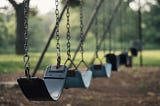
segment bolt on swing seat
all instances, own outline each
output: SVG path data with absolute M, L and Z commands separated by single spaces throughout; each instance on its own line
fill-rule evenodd
M 48 66 L 45 72 L 44 78 L 42 79 L 35 77 L 23 78 L 19 78 L 17 81 L 22 91 L 27 98 L 32 101 L 45 101 L 58 100 L 63 90 L 64 84 L 65 84 L 65 80 L 67 75 L 67 70 L 66 66 L 60 66 L 58 69 L 57 66 Z
M 118 71 L 119 65 L 119 57 L 114 54 L 110 53 L 111 54 L 108 54 L 104 57 L 106 57 L 106 62 L 111 64 L 112 66 L 112 71 Z
M 90 71 L 91 70 L 93 74 L 92 73 L 93 78 L 100 77 L 105 77 L 110 78 L 111 74 L 111 66 L 112 68 L 111 64 L 101 65 L 103 64 L 99 64 L 93 65 L 93 63 L 90 67 Z
M 120 63 L 119 61 L 120 65 L 127 65 L 128 59 L 128 53 L 127 52 L 123 52 L 119 55 L 119 59 Z
M 136 57 L 138 54 L 138 50 L 136 48 L 132 47 L 130 49 L 131 55 Z
M 91 82 L 92 76 L 92 72 L 89 70 L 87 70 L 87 71 L 83 73 L 78 70 L 68 70 L 67 75 L 67 77 L 65 83 L 64 88 L 89 88 Z

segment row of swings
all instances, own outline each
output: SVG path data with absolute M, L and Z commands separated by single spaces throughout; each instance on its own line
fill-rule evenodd
M 66 11 L 67 23 L 66 27 L 67 29 L 67 58 L 64 64 L 62 66 L 61 61 L 60 46 L 59 39 L 60 41 L 59 30 L 59 15 L 58 4 L 58 0 L 54 1 L 56 2 L 56 32 L 56 36 L 57 44 L 56 42 L 57 56 L 57 64 L 55 65 L 51 65 L 46 68 L 45 73 L 43 79 L 36 77 L 32 77 L 30 74 L 29 56 L 28 53 L 28 16 L 28 4 L 27 0 L 24 0 L 25 7 L 24 10 L 25 16 L 25 20 L 24 26 L 25 34 L 24 32 L 25 42 L 24 46 L 25 48 L 24 60 L 25 68 L 25 76 L 27 77 L 24 77 L 17 79 L 17 81 L 23 93 L 29 100 L 36 101 L 49 101 L 53 100 L 55 101 L 59 99 L 64 88 L 68 89 L 69 88 L 89 88 L 91 81 L 92 78 L 96 78 L 103 77 L 110 78 L 111 76 L 111 71 L 118 71 L 119 64 L 128 64 L 128 60 L 131 60 L 127 54 L 123 54 L 123 53 L 118 56 L 112 53 L 107 54 L 106 57 L 106 64 L 102 64 L 101 60 L 99 59 L 98 54 L 98 46 L 97 44 L 96 51 L 96 59 L 100 60 L 100 64 L 93 64 L 89 66 L 88 66 L 84 60 L 83 53 L 84 53 L 83 48 L 84 39 L 83 38 L 83 11 L 82 0 L 80 0 L 80 32 L 81 30 L 80 38 L 81 46 L 80 44 L 81 59 L 78 65 L 75 65 L 71 58 L 70 49 L 71 44 L 70 43 L 71 36 L 70 35 L 70 21 L 69 19 L 70 15 L 69 6 L 67 6 L 67 13 Z M 79 67 L 81 66 L 82 63 L 84 67 L 85 65 L 86 67 L 86 71 L 82 73 L 82 72 Z M 137 51 L 133 48 L 131 48 L 131 51 L 132 55 L 136 56 L 137 55 Z M 71 64 L 72 68 L 68 65 L 67 67 L 68 62 L 69 63 Z

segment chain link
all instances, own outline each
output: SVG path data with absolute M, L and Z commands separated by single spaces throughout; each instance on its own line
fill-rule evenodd
M 70 20 L 69 19 L 70 15 L 69 4 L 69 0 L 67 0 L 67 13 L 66 11 L 67 22 L 66 26 L 67 30 L 67 52 L 68 60 L 71 60 L 70 47 L 70 38 L 71 40 L 70 31 Z
M 102 15 L 103 19 L 103 31 L 105 32 L 106 19 L 105 21 L 106 18 L 105 13 L 106 12 L 103 12 L 103 17 Z M 104 36 L 103 41 L 104 42 L 103 45 L 103 52 L 105 55 L 106 51 L 106 46 L 105 39 L 106 41 L 106 36 Z M 104 10 L 105 10 L 106 4 L 105 6 L 106 2 L 104 0 L 103 9 Z
M 112 24 L 108 30 L 108 34 L 109 34 L 109 45 L 108 45 L 109 46 L 109 53 L 114 52 L 114 49 L 113 49 L 114 48 L 114 43 L 112 43 L 113 42 L 113 38 L 114 36 L 112 37 L 112 30 L 111 29 L 112 29 Z M 112 5 L 114 4 L 111 2 L 111 0 L 108 0 L 108 5 L 107 6 L 108 6 L 108 13 L 109 13 L 109 16 L 111 16 L 112 15 L 112 12 L 113 10 L 112 10 Z M 110 17 L 109 17 L 110 18 Z
M 29 50 L 28 44 L 29 46 L 28 42 L 29 38 L 28 33 L 28 13 L 29 7 L 28 0 L 24 0 L 24 41 L 25 39 L 24 46 L 24 53 L 25 51 L 23 59 L 24 61 L 25 75 L 26 77 L 30 77 L 30 65 L 29 61 L 28 48 Z
M 60 48 L 60 44 L 59 39 L 60 41 L 59 30 L 59 14 L 58 3 L 59 5 L 58 0 L 56 0 L 55 3 L 56 8 L 55 12 L 56 18 L 56 36 L 57 44 L 56 42 L 57 56 L 57 67 L 60 67 L 61 61 Z
M 84 42 L 83 35 L 83 2 L 84 1 L 80 0 L 80 37 L 81 41 L 80 39 L 81 43 L 80 47 L 81 55 L 82 61 L 84 57 L 83 56 L 84 51 L 83 46 Z
M 96 14 L 95 23 L 95 32 L 96 44 L 96 58 L 98 58 L 98 48 L 99 50 L 98 41 L 98 18 Z

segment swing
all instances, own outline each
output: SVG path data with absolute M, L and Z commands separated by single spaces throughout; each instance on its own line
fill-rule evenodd
M 24 26 L 25 24 L 24 30 L 25 30 L 24 34 L 25 38 L 25 45 L 24 43 L 25 51 L 24 59 L 25 69 L 25 75 L 26 77 L 21 78 L 17 79 L 17 81 L 23 93 L 26 97 L 27 98 L 32 101 L 45 101 L 58 100 L 62 92 L 65 82 L 65 81 L 67 74 L 67 67 L 63 65 L 60 65 L 60 48 L 57 48 L 57 55 L 58 53 L 57 60 L 57 65 L 48 66 L 45 72 L 44 77 L 43 79 L 36 77 L 31 77 L 30 74 L 29 56 L 28 53 L 28 7 L 29 9 L 27 0 L 24 0 L 25 7 L 24 9 L 25 17 L 25 21 Z M 56 5 L 56 16 L 58 17 L 59 10 L 58 9 L 58 5 Z M 57 35 L 57 47 L 59 47 L 59 43 L 58 41 L 59 39 L 59 35 Z M 59 23 L 57 19 L 56 21 L 56 25 L 59 26 Z M 55 4 L 58 4 L 58 1 L 56 1 L 57 3 Z M 58 32 L 58 28 L 57 26 L 57 30 Z
M 83 73 L 78 70 L 68 70 L 68 73 L 64 87 L 65 88 L 89 88 L 91 82 L 92 76 L 92 72 L 89 70 Z
M 49 66 L 46 70 L 46 71 L 45 75 L 43 79 L 37 78 L 39 77 L 35 77 L 21 78 L 17 79 L 17 81 L 22 91 L 27 98 L 32 101 L 46 101 L 57 100 L 60 96 L 61 92 L 62 92 L 65 81 L 67 71 L 65 66 L 61 66 L 61 67 L 57 69 L 56 66 Z
M 119 65 L 119 59 L 117 55 L 116 57 L 116 54 L 111 52 L 113 51 L 112 48 L 113 48 L 112 43 L 112 38 L 111 27 L 112 26 L 108 27 L 108 32 L 109 42 L 109 46 L 108 44 L 109 48 L 108 46 L 109 50 L 109 53 L 105 55 L 106 63 L 110 63 L 111 65 L 111 71 L 118 71 Z M 110 8 L 108 9 L 110 14 L 108 15 L 112 15 L 111 12 L 112 14 L 111 9 L 111 5 L 107 6 Z M 118 5 L 117 6 L 118 8 Z
M 44 100 L 42 101 L 48 100 L 52 100 L 52 99 L 49 93 L 43 80 L 39 78 L 35 77 L 31 77 L 33 78 L 19 78 L 17 81 L 22 91 L 25 96 L 26 97 L 30 100 L 37 101 Z
M 107 74 L 107 76 L 109 78 L 111 77 L 112 65 L 111 63 L 108 63 L 108 62 L 105 64 L 106 74 Z M 105 26 L 106 26 L 105 21 L 106 19 L 105 19 L 105 12 L 103 12 L 103 20 L 104 22 L 103 22 L 103 30 L 105 32 Z M 103 59 L 105 59 L 105 54 L 106 54 L 105 51 L 106 50 L 106 46 L 105 46 L 106 44 L 105 44 L 105 41 L 104 41 L 104 49 L 103 48 L 104 56 Z M 105 6 L 105 3 L 104 3 L 104 6 L 103 5 L 104 11 L 106 6 Z M 106 37 L 104 37 L 104 40 L 105 40 Z M 105 2 L 105 1 L 104 1 Z M 108 6 L 109 7 L 109 6 Z
M 111 69 L 112 65 L 110 64 L 106 64 L 106 66 L 101 64 L 97 64 L 93 65 L 93 63 L 90 67 L 91 70 L 93 74 L 93 76 L 92 74 L 93 78 L 101 77 L 105 77 L 110 78 L 111 76 Z
M 90 70 L 91 70 L 93 74 L 92 73 L 93 78 L 101 77 L 105 77 L 110 78 L 111 74 L 111 64 L 109 64 L 103 65 L 101 60 L 99 59 L 98 52 L 99 48 L 98 43 L 98 29 L 97 28 L 98 20 L 96 16 L 95 24 L 96 28 L 95 32 L 96 44 L 96 56 L 93 62 L 91 63 L 94 63 L 97 58 L 100 62 L 100 64 L 91 64 L 90 66 Z
M 128 59 L 128 53 L 126 52 L 122 52 L 119 56 L 119 62 L 120 60 L 119 64 L 122 65 L 127 65 Z
M 67 50 L 68 50 L 67 52 L 68 58 L 65 63 L 65 64 L 69 61 L 72 63 L 70 64 L 74 66 L 74 69 L 68 69 L 67 71 L 67 75 L 65 83 L 64 88 L 68 89 L 69 88 L 89 88 L 92 76 L 92 72 L 89 70 L 85 71 L 87 72 L 82 73 L 82 72 L 78 70 L 78 68 L 82 62 L 83 63 L 87 66 L 87 65 L 83 59 L 83 40 L 82 42 L 83 36 L 83 23 L 82 19 L 83 21 L 82 12 L 83 14 L 82 7 L 82 0 L 80 0 L 80 19 L 81 37 L 80 35 L 81 39 L 81 49 L 82 59 L 78 65 L 79 66 L 75 66 L 75 65 L 71 59 L 70 50 L 70 31 L 69 16 L 70 12 L 69 14 L 69 6 L 67 9 L 67 14 L 66 12 L 67 20 L 67 31 L 68 29 L 67 36 L 67 41 L 68 39 L 67 46 Z
M 126 45 L 124 41 L 125 40 L 124 37 L 124 33 L 125 35 L 123 25 L 124 24 L 123 21 L 123 17 L 122 10 L 124 13 L 124 9 L 125 9 L 123 4 L 120 9 L 120 16 L 119 21 L 120 21 L 119 25 L 120 29 L 119 27 L 120 31 L 120 38 L 121 50 L 124 52 L 122 52 L 118 55 L 119 59 L 119 64 L 121 65 L 125 65 L 126 66 L 127 65 L 128 57 L 128 50 L 126 53 L 125 49 L 125 45 Z M 125 15 L 124 15 L 125 17 L 127 16 Z
M 130 51 L 132 56 L 137 56 L 138 54 L 138 50 L 136 48 L 132 47 L 131 46 Z
M 111 32 L 109 29 L 109 53 L 105 55 L 106 61 L 106 63 L 110 63 L 111 65 L 111 70 L 114 71 L 118 71 L 119 64 L 119 60 L 118 56 L 117 56 L 113 53 L 111 53 L 112 49 L 112 45 L 111 38 L 112 40 Z
M 119 60 L 118 56 L 114 55 L 116 54 L 110 53 L 106 55 L 106 62 L 111 64 L 112 66 L 112 71 L 118 71 L 119 64 Z

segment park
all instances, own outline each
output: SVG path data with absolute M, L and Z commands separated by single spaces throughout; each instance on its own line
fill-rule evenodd
M 151 106 L 160 106 L 160 100 L 160 33 L 159 29 L 160 25 L 160 17 L 159 13 L 160 9 L 160 0 L 93 0 L 67 0 L 1 0 L 0 3 L 0 82 L 0 106 L 68 106 Z

